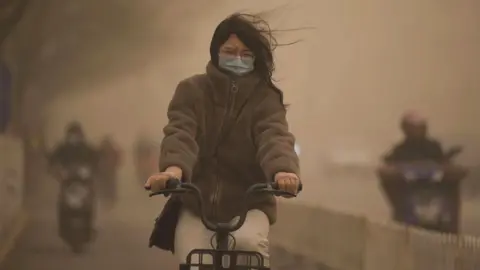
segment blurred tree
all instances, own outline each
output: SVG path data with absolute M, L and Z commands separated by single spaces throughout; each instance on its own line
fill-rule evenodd
M 6 38 L 15 26 L 20 20 L 25 11 L 27 5 L 30 0 L 1 0 L 0 3 L 0 46 L 4 42 Z
M 10 0 L 0 0 L 0 10 L 11 10 L 7 14 L 14 10 L 8 3 L 15 4 L 17 17 L 8 21 L 15 22 L 22 21 L 18 24 L 12 23 L 5 36 L 9 34 L 8 41 L 3 44 L 13 63 L 12 71 L 14 90 L 12 94 L 14 100 L 13 116 L 16 130 L 23 130 L 40 120 L 44 106 L 57 95 L 61 93 L 76 91 L 95 90 L 97 85 L 129 75 L 134 71 L 151 64 L 155 54 L 166 53 L 173 45 L 177 36 L 184 33 L 176 31 L 178 15 L 173 16 L 168 14 L 179 14 L 183 17 L 191 18 L 202 5 L 198 3 L 186 10 L 183 5 L 187 0 L 168 1 L 164 0 L 153 1 L 149 0 L 134 1 L 128 0 Z

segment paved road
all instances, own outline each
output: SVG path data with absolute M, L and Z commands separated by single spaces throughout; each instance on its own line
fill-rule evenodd
M 100 209 L 98 223 L 98 236 L 97 240 L 84 255 L 75 255 L 69 249 L 57 236 L 55 208 L 57 189 L 54 182 L 46 177 L 35 187 L 30 189 L 34 191 L 28 200 L 29 208 L 29 222 L 16 246 L 1 266 L 0 270 L 64 270 L 105 269 L 128 270 L 138 269 L 147 270 L 161 269 L 163 270 L 178 269 L 176 261 L 171 254 L 154 248 L 148 249 L 148 239 L 153 224 L 153 220 L 164 203 L 164 197 L 148 198 L 142 189 L 131 184 L 123 194 L 122 199 L 113 210 L 107 211 Z M 274 258 L 272 268 L 276 270 L 286 270 L 327 269 L 322 266 L 312 265 L 310 261 L 288 253 L 279 248 L 272 247 L 271 251 Z
M 101 211 L 98 223 L 99 235 L 97 240 L 85 254 L 78 256 L 73 254 L 68 248 L 57 236 L 55 214 L 55 190 L 50 184 L 48 187 L 40 188 L 35 200 L 36 204 L 30 207 L 30 221 L 16 246 L 2 266 L 1 270 L 59 270 L 110 269 L 127 270 L 138 269 L 147 270 L 162 269 L 166 270 L 175 269 L 175 261 L 170 254 L 156 249 L 149 249 L 147 243 L 153 219 L 155 215 L 152 211 L 137 211 L 143 202 L 138 202 L 125 211 L 129 203 L 124 202 L 115 210 L 109 212 Z
M 100 210 L 98 223 L 99 237 L 86 254 L 79 256 L 73 255 L 57 236 L 55 213 L 55 203 L 57 191 L 54 183 L 45 179 L 37 187 L 30 189 L 35 191 L 29 199 L 30 205 L 30 221 L 15 249 L 11 253 L 0 269 L 1 270 L 49 270 L 112 269 L 125 270 L 138 269 L 147 270 L 160 269 L 165 270 L 176 269 L 176 261 L 170 254 L 156 249 L 148 249 L 147 242 L 154 218 L 163 204 L 163 198 L 148 198 L 139 187 L 131 186 L 125 189 L 122 199 L 116 209 L 108 212 Z M 478 202 L 472 200 L 464 204 L 464 230 L 473 233 L 478 232 L 480 217 L 475 209 Z M 325 269 L 318 266 L 311 268 L 300 265 L 301 258 L 292 258 L 291 254 L 283 254 L 276 250 L 272 250 L 276 259 L 274 263 L 282 261 L 275 269 Z
M 42 202 L 30 205 L 30 222 L 18 242 L 15 249 L 10 253 L 0 270 L 64 270 L 105 269 L 128 270 L 136 269 L 149 270 L 160 269 L 164 270 L 177 269 L 176 261 L 171 254 L 157 249 L 148 249 L 147 242 L 151 228 L 153 219 L 163 203 L 163 198 L 150 199 L 140 193 L 123 201 L 112 211 L 101 210 L 98 222 L 99 236 L 97 240 L 85 254 L 75 256 L 64 243 L 57 237 L 55 211 L 55 189 L 50 186 L 48 189 L 39 187 L 40 191 L 36 199 L 31 201 Z M 276 259 L 272 268 L 278 270 L 305 269 L 328 269 L 321 266 L 313 265 L 307 260 L 286 253 L 278 248 L 271 248 Z

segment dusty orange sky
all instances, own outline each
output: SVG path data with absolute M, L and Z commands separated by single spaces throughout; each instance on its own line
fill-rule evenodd
M 399 138 L 398 117 L 404 110 L 415 108 L 425 113 L 431 121 L 432 132 L 447 144 L 461 143 L 468 147 L 461 160 L 474 166 L 478 157 L 478 129 L 475 124 L 480 111 L 477 103 L 480 98 L 480 60 L 480 34 L 478 27 L 480 20 L 476 13 L 480 6 L 480 2 L 472 0 L 460 0 L 453 2 L 433 0 L 414 0 L 394 1 L 366 0 L 323 1 L 315 0 L 281 1 L 270 0 L 218 1 L 195 1 L 179 0 L 169 4 L 156 1 L 138 0 L 129 3 L 139 17 L 130 27 L 139 31 L 134 43 L 130 38 L 106 47 L 94 38 L 83 39 L 71 34 L 69 26 L 62 30 L 46 32 L 42 61 L 57 63 L 47 68 L 39 68 L 31 82 L 32 87 L 41 89 L 62 69 L 74 79 L 55 86 L 76 91 L 57 95 L 47 104 L 44 114 L 48 128 L 48 139 L 51 144 L 60 138 L 65 124 L 73 118 L 83 122 L 91 138 L 96 139 L 106 133 L 114 133 L 124 146 L 129 148 L 138 132 L 146 132 L 160 139 L 161 129 L 165 123 L 165 110 L 177 82 L 187 76 L 202 72 L 208 59 L 208 46 L 214 28 L 221 19 L 235 11 L 263 11 L 278 8 L 269 17 L 273 27 L 281 29 L 307 27 L 314 29 L 284 33 L 278 39 L 286 43 L 301 38 L 302 43 L 280 48 L 276 51 L 278 71 L 276 76 L 291 108 L 289 114 L 290 125 L 301 147 L 302 174 L 306 188 L 301 199 L 309 203 L 322 204 L 343 210 L 384 217 L 387 211 L 372 172 L 380 154 Z M 122 76 L 90 79 L 69 71 L 71 66 L 81 66 L 98 73 L 121 68 L 127 70 Z M 84 42 L 91 45 L 82 50 L 82 57 L 69 61 L 62 53 L 63 47 Z M 60 13 L 79 14 L 95 3 L 85 2 L 84 6 L 59 6 Z M 83 59 L 101 59 L 107 52 L 111 56 L 101 70 L 96 69 L 95 61 L 83 62 Z M 91 27 L 100 37 L 107 29 Z M 100 15 L 85 13 L 84 18 Z M 55 18 L 49 18 L 51 25 L 55 25 Z

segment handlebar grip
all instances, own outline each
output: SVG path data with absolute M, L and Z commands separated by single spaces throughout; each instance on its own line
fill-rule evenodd
M 179 188 L 181 184 L 180 180 L 175 178 L 171 178 L 167 180 L 165 184 L 165 188 L 162 190 L 157 192 L 153 192 L 149 195 L 150 197 L 161 194 L 167 197 L 172 193 L 179 191 L 180 191 Z M 151 187 L 143 187 L 147 190 L 151 190 Z
M 170 195 L 170 194 L 178 190 L 179 187 L 181 183 L 179 179 L 175 178 L 171 177 L 173 178 L 168 179 L 165 184 L 165 188 L 163 192 L 162 192 L 165 197 L 171 196 Z M 170 191 L 172 192 L 169 192 Z
M 277 182 L 272 182 L 270 185 L 272 189 L 278 190 L 279 187 Z
M 175 178 L 171 178 L 167 180 L 166 183 L 165 189 L 174 189 L 178 187 L 181 183 L 179 179 Z
M 179 180 L 175 178 L 171 178 L 167 180 L 166 184 L 165 189 L 173 189 L 177 188 L 180 184 L 180 180 Z M 151 187 L 147 186 L 144 186 L 144 189 L 148 191 L 151 190 Z

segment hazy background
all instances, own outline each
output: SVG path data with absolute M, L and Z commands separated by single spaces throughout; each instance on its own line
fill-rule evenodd
M 49 147 L 62 138 L 65 124 L 74 119 L 82 121 L 89 137 L 95 141 L 105 134 L 113 134 L 125 149 L 128 157 L 131 146 L 139 133 L 145 133 L 161 140 L 166 118 L 166 107 L 178 81 L 195 73 L 202 73 L 209 58 L 209 43 L 215 26 L 229 14 L 238 11 L 269 11 L 267 18 L 275 29 L 309 28 L 304 30 L 281 32 L 277 39 L 284 43 L 302 39 L 300 43 L 279 48 L 276 52 L 278 70 L 276 76 L 290 106 L 288 115 L 292 131 L 297 137 L 301 150 L 302 176 L 306 189 L 299 199 L 307 203 L 324 205 L 340 210 L 364 214 L 377 219 L 386 219 L 387 211 L 373 173 L 380 155 L 400 138 L 399 117 L 405 110 L 416 109 L 426 114 L 431 122 L 431 132 L 446 145 L 463 144 L 466 150 L 460 159 L 467 166 L 477 167 L 480 152 L 478 124 L 480 92 L 480 31 L 479 2 L 474 0 L 409 0 L 397 1 L 363 0 L 301 0 L 291 1 L 269 0 L 256 1 L 210 0 L 199 1 L 107 0 L 34 0 L 30 9 L 7 44 L 6 57 L 14 69 L 19 84 L 27 90 L 24 100 L 25 122 L 32 128 L 44 124 Z M 133 199 L 134 180 L 124 176 L 121 186 L 122 199 Z M 131 167 L 127 161 L 123 175 L 130 175 Z M 473 208 L 477 203 L 468 201 L 464 206 Z M 476 214 L 466 210 L 465 217 Z
M 165 1 L 141 0 L 32 0 L 26 14 L 5 45 L 4 57 L 13 71 L 16 87 L 24 90 L 22 118 L 25 127 L 32 133 L 44 131 L 49 148 L 62 138 L 65 125 L 72 120 L 81 120 L 89 138 L 96 142 L 106 134 L 112 134 L 123 148 L 126 159 L 120 177 L 120 202 L 114 214 L 100 215 L 99 225 L 107 228 L 106 236 L 94 245 L 102 252 L 92 253 L 94 264 L 80 260 L 59 262 L 60 255 L 50 250 L 45 251 L 45 245 L 56 246 L 54 206 L 56 198 L 56 184 L 49 178 L 38 177 L 43 210 L 36 212 L 35 230 L 50 230 L 46 233 L 30 232 L 37 235 L 31 244 L 21 245 L 8 270 L 34 270 L 31 265 L 45 264 L 53 270 L 72 265 L 73 269 L 95 269 L 112 268 L 112 262 L 123 268 L 157 269 L 154 262 L 147 266 L 148 258 L 157 258 L 158 250 L 146 250 L 146 242 L 153 219 L 160 207 L 147 198 L 134 178 L 131 156 L 132 145 L 139 134 L 146 134 L 161 142 L 163 127 L 166 123 L 166 107 L 178 82 L 188 76 L 203 72 L 209 57 L 209 43 L 215 27 L 223 18 L 236 11 L 254 12 L 265 11 L 273 29 L 307 28 L 302 30 L 280 32 L 277 38 L 282 43 L 303 40 L 297 44 L 278 48 L 276 55 L 277 72 L 275 76 L 290 106 L 288 117 L 292 131 L 297 137 L 301 150 L 302 178 L 306 188 L 298 200 L 303 203 L 321 205 L 340 211 L 364 215 L 377 220 L 388 220 L 388 209 L 378 188 L 373 171 L 383 153 L 400 139 L 399 118 L 404 111 L 415 108 L 429 117 L 432 134 L 447 145 L 460 144 L 466 147 L 459 160 L 475 172 L 480 158 L 478 118 L 480 114 L 480 50 L 480 2 L 475 0 L 448 1 L 444 0 L 300 0 L 292 1 L 270 0 L 209 0 L 197 1 L 185 0 Z M 480 214 L 475 210 L 480 203 L 475 196 L 464 196 L 463 215 L 463 232 L 480 234 Z M 465 186 L 465 192 L 474 190 L 477 174 L 473 173 Z M 26 256 L 34 260 L 22 268 L 18 265 Z

